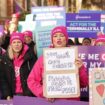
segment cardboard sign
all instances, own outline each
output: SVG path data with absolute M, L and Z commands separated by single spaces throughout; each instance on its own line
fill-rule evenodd
M 89 99 L 90 97 L 90 101 L 89 105 L 105 105 L 105 68 L 91 68 L 89 72 L 89 84 L 90 94 Z
M 45 70 L 55 70 L 53 71 L 60 70 L 75 70 L 75 68 L 76 68 L 74 63 L 75 61 L 76 56 L 77 57 L 76 53 L 77 53 L 75 48 L 74 47 L 70 48 L 66 48 L 58 49 L 59 48 L 55 49 L 54 48 L 50 49 L 52 48 L 44 50 L 44 55 L 46 59 L 44 59 L 46 63 L 45 66 Z
M 77 47 L 70 47 L 66 48 L 48 48 L 44 49 L 44 72 L 45 70 L 44 74 L 44 78 L 45 78 L 43 83 L 44 87 L 43 90 L 44 88 L 44 96 L 48 98 L 68 98 L 79 97 L 80 95 L 79 78 L 78 70 L 76 66 L 74 64 L 75 60 L 77 57 L 78 56 L 77 51 Z

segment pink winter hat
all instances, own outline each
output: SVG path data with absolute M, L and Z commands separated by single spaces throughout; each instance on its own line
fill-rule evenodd
M 33 34 L 32 31 L 25 31 L 24 33 L 23 31 L 24 37 L 26 35 L 32 38 L 33 38 Z
M 66 36 L 66 40 L 68 43 L 68 37 L 67 28 L 64 26 L 58 26 L 54 28 L 51 33 L 51 39 L 53 39 L 53 35 L 57 34 L 55 33 L 60 33 L 64 34 L 65 38 Z
M 17 18 L 21 17 L 20 16 L 20 14 L 19 13 L 16 13 L 12 14 L 12 17 Z
M 105 42 L 105 35 L 99 35 L 96 40 L 95 42 L 95 46 L 98 42 Z
M 23 43 L 24 43 L 24 39 L 23 35 L 24 37 L 23 33 L 17 32 L 13 32 L 10 37 L 10 42 L 11 44 L 13 40 L 18 39 Z

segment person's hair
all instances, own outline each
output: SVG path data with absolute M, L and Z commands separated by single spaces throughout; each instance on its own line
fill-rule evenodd
M 84 38 L 82 42 L 82 43 L 86 40 L 88 40 L 91 44 L 91 39 L 89 38 Z
M 71 40 L 73 39 L 68 39 L 68 43 L 66 44 L 71 45 L 75 45 L 73 41 Z
M 8 55 L 11 60 L 13 60 L 14 56 L 14 53 L 12 48 L 10 44 L 7 50 Z M 19 57 L 21 53 L 22 53 L 24 45 L 22 43 L 22 48 L 20 52 L 19 53 Z

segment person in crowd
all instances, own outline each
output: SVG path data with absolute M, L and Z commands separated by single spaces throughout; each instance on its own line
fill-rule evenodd
M 16 22 L 10 21 L 9 30 L 10 34 L 12 34 L 14 32 L 18 32 L 18 24 L 14 23 Z
M 85 46 L 90 46 L 91 44 L 91 39 L 89 38 L 84 38 L 82 42 L 82 45 Z
M 3 49 L 1 45 L 2 45 L 3 41 L 3 35 L 4 37 L 3 33 L 0 33 L 0 57 L 6 52 L 5 49 Z
M 33 35 L 32 31 L 26 30 L 28 31 L 25 31 L 23 32 L 24 36 L 24 40 L 25 44 L 27 44 L 31 50 L 32 50 L 34 54 L 36 54 L 36 50 L 35 43 L 33 40 Z
M 42 83 L 43 79 L 44 67 L 43 55 L 41 56 L 40 56 L 38 60 L 36 62 L 30 74 L 29 75 L 27 82 L 29 88 L 32 92 L 35 95 L 39 97 L 44 97 L 43 94 L 43 81 Z M 51 34 L 52 44 L 50 47 L 53 48 L 60 48 L 69 47 L 68 44 L 68 39 L 67 28 L 63 26 L 59 26 L 57 27 L 56 27 L 53 29 Z M 83 64 L 83 63 L 80 58 L 77 58 L 75 61 L 76 67 L 77 65 L 79 69 L 80 81 L 80 86 L 83 87 L 87 86 L 88 84 L 88 78 L 87 74 L 86 69 Z M 56 99 L 50 98 L 45 98 L 49 101 L 52 102 Z M 73 98 L 70 100 L 78 100 L 81 98 L 79 97 L 77 98 Z
M 6 50 L 7 50 L 9 43 L 10 38 L 10 34 L 9 30 L 10 20 L 8 18 L 6 21 L 5 19 L 4 29 L 2 41 L 1 47 L 5 49 Z
M 105 35 L 103 34 L 102 34 L 98 36 L 97 37 L 94 43 L 95 46 L 104 46 L 105 44 Z
M 19 12 L 12 14 L 12 16 L 11 21 L 15 23 L 16 24 L 18 24 L 20 16 L 20 13 Z
M 8 34 L 9 30 L 9 28 L 10 20 L 8 19 L 6 19 L 4 25 L 4 34 Z
M 5 99 L 9 100 L 15 95 L 32 96 L 33 96 L 33 95 L 29 89 L 27 85 L 27 79 L 30 72 L 36 60 L 37 59 L 33 59 L 36 57 L 33 57 L 32 53 L 28 46 L 24 44 L 24 40 L 23 35 L 22 33 L 17 33 L 15 32 L 11 34 L 10 40 L 10 44 L 8 49 L 4 55 L 2 59 L 2 62 L 0 62 L 0 83 L 1 89 L 2 99 Z
M 10 40 L 10 36 L 13 32 L 17 32 L 18 30 L 18 25 L 11 21 L 9 23 L 8 32 L 6 33 L 4 33 L 4 37 L 3 42 L 1 46 L 2 46 L 6 51 L 9 45 Z

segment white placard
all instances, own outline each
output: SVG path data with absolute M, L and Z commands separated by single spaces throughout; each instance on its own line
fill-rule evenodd
M 74 61 L 75 63 L 76 55 L 76 50 L 73 46 L 72 48 L 54 48 L 50 49 L 52 48 L 48 49 L 45 49 L 44 52 L 44 56 L 45 60 L 44 58 L 45 67 L 46 71 L 49 71 L 54 70 L 52 71 L 61 70 L 76 70 L 76 67 Z
M 46 83 L 47 81 L 47 95 L 53 96 L 57 95 L 55 96 L 67 96 L 70 95 L 68 96 L 73 95 L 77 95 L 78 88 L 77 87 L 77 82 L 75 73 L 70 73 L 72 74 L 47 74 Z

